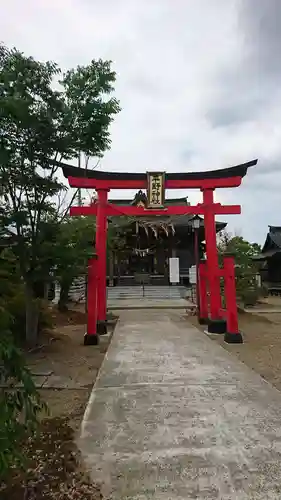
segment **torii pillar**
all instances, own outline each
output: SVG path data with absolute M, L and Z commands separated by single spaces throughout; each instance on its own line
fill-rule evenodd
M 204 216 L 206 251 L 206 259 L 207 271 L 209 278 L 210 292 L 210 312 L 209 331 L 213 331 L 215 333 L 224 333 L 226 330 L 226 320 L 221 318 L 221 309 L 222 305 L 221 298 L 220 281 L 219 266 L 218 253 L 216 239 L 216 233 L 215 216 L 214 211 L 207 209 L 214 205 L 214 189 L 203 189 L 203 203 L 206 209 Z
M 96 230 L 96 250 L 98 257 L 97 277 L 98 281 L 97 288 L 99 308 L 98 306 L 97 327 L 97 334 L 103 335 L 107 333 L 106 318 L 107 307 L 106 306 L 106 278 L 107 256 L 107 201 L 109 189 L 97 189 L 98 198 L 97 203 Z

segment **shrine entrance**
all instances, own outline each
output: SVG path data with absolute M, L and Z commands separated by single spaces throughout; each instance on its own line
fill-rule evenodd
M 85 338 L 85 344 L 96 344 L 98 340 L 98 334 L 106 334 L 106 258 L 107 220 L 108 216 L 129 216 L 138 217 L 184 215 L 191 214 L 203 216 L 205 228 L 206 256 L 206 262 L 201 265 L 197 278 L 199 279 L 198 290 L 200 297 L 199 321 L 208 323 L 209 330 L 213 333 L 226 333 L 225 339 L 229 342 L 242 342 L 242 337 L 238 330 L 237 313 L 234 278 L 234 263 L 228 257 L 225 262 L 225 270 L 220 270 L 216 242 L 216 235 L 215 216 L 221 214 L 241 214 L 241 205 L 222 205 L 214 201 L 214 191 L 219 188 L 233 188 L 239 186 L 249 167 L 255 166 L 258 160 L 254 160 L 234 167 L 211 171 L 184 173 L 171 173 L 157 172 L 137 173 L 105 172 L 93 170 L 86 170 L 59 163 L 71 187 L 80 188 L 95 189 L 97 193 L 97 199 L 88 206 L 72 206 L 69 213 L 74 216 L 96 216 L 96 258 L 92 259 L 89 266 L 88 287 L 88 328 Z M 118 206 L 108 201 L 108 192 L 113 189 L 147 189 L 148 206 Z M 193 206 L 165 206 L 165 192 L 169 189 L 193 189 L 201 189 L 203 201 Z M 223 309 L 221 294 L 221 277 L 225 278 L 225 288 L 230 291 L 227 300 L 227 309 Z M 225 315 L 228 314 L 229 324 L 232 331 L 226 331 Z
M 154 273 L 154 264 L 153 253 L 148 251 L 148 252 L 144 253 L 138 252 L 140 253 L 134 253 L 130 256 L 128 260 L 129 260 L 130 269 L 134 274 L 137 273 L 145 273 L 150 274 L 150 275 Z

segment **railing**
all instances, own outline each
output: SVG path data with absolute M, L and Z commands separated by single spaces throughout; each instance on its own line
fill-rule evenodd
M 145 295 L 145 285 L 151 284 L 150 283 L 150 275 L 146 273 L 136 273 L 134 276 L 137 283 L 141 285 L 142 287 L 142 292 L 143 298 Z

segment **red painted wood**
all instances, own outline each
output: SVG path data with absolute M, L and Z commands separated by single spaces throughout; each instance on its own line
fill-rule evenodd
M 99 180 L 87 178 L 81 178 L 69 176 L 68 179 L 69 185 L 72 187 L 77 187 L 91 189 L 108 189 L 106 190 L 113 189 L 147 189 L 147 179 L 141 180 L 125 180 L 127 181 L 121 180 Z
M 207 288 L 207 267 L 205 262 L 200 262 L 199 267 L 199 306 L 200 318 L 208 319 L 208 309 Z
M 225 290 L 225 295 L 227 315 L 227 333 L 239 333 L 238 320 L 237 304 L 236 297 L 235 272 L 235 268 L 234 259 L 232 256 L 224 256 L 224 268 Z
M 96 246 L 98 273 L 98 310 L 97 317 L 98 321 L 105 322 L 106 320 L 106 258 L 107 236 L 107 200 L 108 190 L 99 190 L 98 194 L 96 226 Z
M 69 176 L 68 179 L 70 187 L 93 189 L 147 189 L 147 180 L 99 180 L 87 178 L 81 178 Z M 170 180 L 166 180 L 165 185 L 165 189 L 191 189 L 195 188 L 202 189 L 209 189 L 233 187 L 237 187 L 241 184 L 242 178 L 240 177 L 228 177 L 230 178 L 207 179 L 202 179 Z
M 144 209 L 143 207 L 129 206 L 117 206 L 109 203 L 108 208 L 108 215 L 145 216 L 162 216 L 194 214 L 199 214 L 203 215 L 205 212 L 205 208 L 204 204 L 200 204 L 193 206 L 170 206 L 164 209 L 153 210 L 151 209 Z M 219 204 L 213 204 L 213 208 L 214 213 L 219 214 L 241 214 L 241 208 L 239 205 L 235 205 L 223 206 Z
M 189 180 L 167 180 L 165 184 L 165 189 L 180 189 L 184 188 L 193 189 L 211 189 L 233 187 L 237 187 L 241 185 L 242 179 L 241 177 L 230 177 L 228 178 L 206 179 L 197 180 L 199 179 Z
M 213 190 L 208 189 L 203 191 L 203 200 L 205 207 L 204 219 L 205 229 L 206 253 L 207 263 L 208 279 L 210 291 L 210 313 L 211 319 L 215 320 L 220 318 L 221 300 L 219 270 L 218 255 L 216 243 L 216 234 L 215 217 L 213 208 L 214 200 L 214 195 Z
M 87 295 L 87 335 L 97 335 L 97 330 L 96 326 L 97 322 L 97 261 L 94 257 L 88 260 L 88 272 Z
M 222 318 L 227 318 L 227 310 L 223 308 L 220 309 L 220 314 Z
M 123 180 L 119 179 L 111 180 L 101 180 L 69 176 L 68 180 L 71 187 L 96 189 L 98 193 L 98 200 L 96 204 L 84 207 L 71 207 L 69 215 L 89 215 L 97 217 L 96 241 L 96 248 L 98 260 L 95 266 L 95 288 L 93 284 L 93 278 L 89 278 L 89 297 L 93 296 L 95 289 L 95 298 L 94 303 L 97 302 L 97 311 L 95 316 L 95 306 L 93 309 L 93 301 L 88 298 L 88 331 L 96 332 L 94 325 L 97 319 L 101 321 L 106 321 L 106 254 L 107 216 L 131 216 L 139 217 L 184 215 L 189 214 L 204 215 L 207 261 L 204 265 L 200 264 L 200 315 L 208 317 L 208 302 L 207 289 L 210 293 L 210 313 L 211 319 L 218 319 L 225 315 L 225 310 L 221 308 L 220 275 L 224 275 L 226 292 L 228 333 L 238 333 L 237 311 L 235 285 L 234 264 L 233 259 L 225 258 L 224 273 L 219 268 L 216 241 L 215 214 L 241 214 L 241 207 L 237 205 L 221 205 L 214 202 L 213 193 L 216 188 L 238 187 L 243 179 L 240 175 L 227 178 L 207 179 L 190 179 L 176 180 L 166 178 L 165 189 L 180 189 L 199 188 L 203 193 L 203 203 L 195 206 L 171 206 L 164 209 L 154 210 L 131 206 L 117 206 L 106 201 L 109 189 L 147 189 L 147 180 Z M 89 276 L 93 272 L 89 270 Z
M 152 216 L 163 216 L 182 215 L 191 214 L 204 215 L 205 211 L 205 207 L 204 204 L 199 204 L 195 206 L 171 206 L 164 209 L 155 210 L 149 209 L 144 209 L 143 207 L 127 206 L 119 206 L 112 204 L 107 204 L 107 208 L 106 210 L 107 216 L 143 216 L 147 217 Z M 227 205 L 223 206 L 218 203 L 214 203 L 211 208 L 209 206 L 208 210 L 219 215 L 224 214 L 241 214 L 241 209 L 240 205 Z M 75 216 L 93 216 L 97 215 L 98 202 L 90 206 L 75 206 L 70 208 L 70 215 Z

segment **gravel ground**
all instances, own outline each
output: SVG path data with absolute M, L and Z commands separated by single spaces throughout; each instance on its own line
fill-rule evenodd
M 281 391 L 281 314 L 273 313 L 267 314 L 257 314 L 243 313 L 239 315 L 239 326 L 243 336 L 244 344 L 226 344 L 223 339 L 223 336 L 216 336 L 212 337 L 216 342 L 220 343 L 223 347 L 236 356 L 249 367 L 261 375 L 265 379 Z M 191 316 L 187 319 L 200 329 L 204 330 L 204 327 L 199 326 L 195 316 Z

